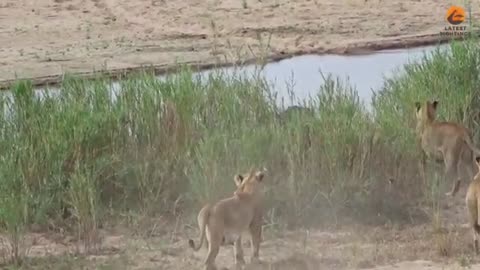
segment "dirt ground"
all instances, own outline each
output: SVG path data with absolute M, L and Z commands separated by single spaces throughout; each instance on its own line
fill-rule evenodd
M 4 85 L 14 78 L 34 78 L 38 81 L 58 80 L 63 72 L 86 73 L 105 69 L 114 72 L 146 65 L 153 65 L 160 69 L 170 67 L 175 63 L 186 63 L 207 66 L 215 63 L 230 62 L 266 55 L 270 58 L 280 58 L 291 55 L 313 52 L 318 53 L 332 52 L 348 54 L 353 46 L 362 49 L 374 49 L 429 43 L 436 40 L 446 24 L 445 15 L 450 4 L 462 5 L 465 1 L 409 0 L 298 0 L 294 1 L 280 0 L 192 0 L 176 1 L 154 0 L 1 0 L 0 5 L 0 82 Z M 473 18 L 480 16 L 480 2 L 472 1 Z
M 402 269 L 417 270 L 464 269 L 480 269 L 480 258 L 474 255 L 472 241 L 472 233 L 467 224 L 464 204 L 465 186 L 452 201 L 444 200 L 440 209 L 438 219 L 412 225 L 398 225 L 370 226 L 354 224 L 345 224 L 327 229 L 299 229 L 292 231 L 274 229 L 267 221 L 264 231 L 264 240 L 260 249 L 261 264 L 248 264 L 251 252 L 248 241 L 243 242 L 247 263 L 244 270 L 305 270 L 330 269 L 351 270 L 355 269 L 386 270 Z M 192 219 L 179 217 L 173 222 L 163 218 L 154 219 L 149 218 L 139 222 L 129 229 L 111 229 L 101 232 L 102 238 L 100 249 L 94 255 L 84 256 L 74 256 L 81 246 L 72 237 L 56 233 L 31 233 L 28 237 L 28 259 L 22 269 L 133 269 L 137 270 L 158 269 L 186 270 L 202 268 L 206 248 L 194 253 L 188 246 L 188 237 L 198 241 L 198 230 Z M 234 269 L 233 247 L 225 246 L 220 251 L 217 261 L 219 269 Z M 0 258 L 8 256 L 6 242 L 0 241 Z M 433 215 L 432 209 L 426 209 L 429 215 Z

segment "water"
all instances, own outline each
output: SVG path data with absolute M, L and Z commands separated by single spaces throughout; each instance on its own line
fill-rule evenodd
M 428 53 L 435 49 L 435 46 L 428 46 L 409 49 L 389 50 L 382 51 L 366 55 L 349 56 L 331 55 L 305 55 L 291 58 L 272 63 L 268 63 L 260 73 L 271 85 L 272 89 L 277 93 L 279 103 L 284 100 L 286 106 L 300 103 L 303 100 L 315 95 L 323 81 L 320 71 L 325 75 L 330 74 L 337 76 L 343 80 L 348 79 L 350 84 L 357 90 L 360 99 L 369 110 L 373 92 L 379 90 L 382 86 L 384 79 L 389 77 L 400 69 L 406 63 L 420 59 L 426 53 Z M 253 65 L 248 65 L 241 68 L 236 68 L 232 67 L 222 68 L 227 75 L 240 72 L 248 77 L 253 76 L 258 68 Z M 214 72 L 215 69 L 197 72 L 197 75 L 204 79 L 208 77 L 209 73 Z M 112 83 L 112 91 L 118 93 L 120 88 L 118 82 Z M 54 95 L 58 94 L 58 88 L 50 87 L 48 91 Z M 289 96 L 289 89 L 293 92 L 297 100 L 292 101 Z M 44 89 L 39 88 L 36 92 L 38 96 L 43 97 Z M 447 44 L 439 46 L 443 49 L 449 48 Z M 165 76 L 157 77 L 162 80 Z M 11 95 L 8 91 L 7 95 Z
M 317 93 L 319 88 L 323 81 L 320 71 L 325 75 L 330 73 L 335 76 L 339 76 L 343 80 L 348 79 L 351 85 L 356 88 L 360 99 L 368 107 L 370 104 L 373 93 L 372 91 L 378 91 L 382 87 L 384 79 L 389 77 L 395 72 L 401 69 L 402 66 L 410 61 L 415 61 L 423 57 L 424 53 L 428 53 L 434 50 L 435 46 L 408 49 L 380 51 L 373 54 L 353 56 L 327 55 L 306 55 L 267 64 L 261 73 L 267 80 L 271 82 L 273 89 L 278 93 L 279 98 L 284 97 L 285 101 L 289 102 L 288 88 L 290 88 L 295 93 L 295 97 L 301 100 L 307 99 Z M 250 75 L 254 73 L 254 66 L 247 66 L 241 69 Z M 226 73 L 234 73 L 234 68 L 225 68 Z M 199 73 L 203 76 L 207 75 L 212 71 L 208 70 Z M 448 44 L 440 45 L 441 50 L 448 48 Z

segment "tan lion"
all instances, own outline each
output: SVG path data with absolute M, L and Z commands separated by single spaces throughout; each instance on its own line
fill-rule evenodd
M 425 173 L 426 159 L 431 158 L 438 162 L 443 162 L 445 166 L 445 173 L 448 179 L 454 179 L 454 183 L 450 192 L 445 194 L 454 196 L 459 189 L 462 177 L 461 176 L 461 171 L 467 174 L 468 179 L 472 179 L 476 173 L 477 167 L 475 164 L 475 157 L 480 156 L 480 152 L 473 144 L 470 133 L 465 127 L 457 123 L 451 122 L 441 122 L 436 120 L 436 111 L 439 101 L 427 101 L 423 104 L 415 102 L 416 110 L 417 124 L 416 129 L 417 137 L 422 149 L 422 155 L 420 167 L 423 180 L 426 181 Z
M 206 270 L 216 270 L 215 260 L 219 252 L 220 246 L 231 242 L 226 239 L 233 239 L 236 266 L 245 264 L 243 253 L 241 236 L 243 232 L 249 231 L 252 249 L 252 261 L 259 261 L 259 249 L 261 238 L 263 207 L 263 194 L 262 190 L 265 171 L 256 171 L 252 169 L 247 176 L 237 175 L 234 178 L 237 189 L 232 197 L 220 200 L 214 204 L 208 204 L 201 209 L 197 218 L 201 234 L 200 237 L 200 243 L 196 247 L 193 240 L 189 238 L 189 246 L 196 251 L 200 249 L 205 239 L 208 249 L 207 256 L 204 263 Z
M 480 205 L 480 157 L 476 157 L 476 161 L 478 172 L 469 186 L 467 192 L 466 197 L 466 201 L 467 211 L 470 219 L 470 223 L 472 227 L 473 233 L 474 247 L 475 253 L 479 253 L 478 242 L 478 236 L 480 233 L 480 226 L 478 222 L 478 213 Z

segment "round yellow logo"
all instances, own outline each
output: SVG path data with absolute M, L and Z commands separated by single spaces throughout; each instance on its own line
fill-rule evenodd
M 455 25 L 461 24 L 461 23 L 465 21 L 465 12 L 463 8 L 458 6 L 452 6 L 447 10 L 446 19 L 450 24 Z

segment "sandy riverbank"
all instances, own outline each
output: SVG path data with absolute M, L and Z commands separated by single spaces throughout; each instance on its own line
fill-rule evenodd
M 436 42 L 438 34 L 446 24 L 444 17 L 450 2 L 439 3 L 433 0 L 384 1 L 380 0 L 299 0 L 295 1 L 277 0 L 226 0 L 208 1 L 192 0 L 180 1 L 146 0 L 131 1 L 123 0 L 45 0 L 27 1 L 5 0 L 0 3 L 0 84 L 4 85 L 14 78 L 36 78 L 36 83 L 57 81 L 62 72 L 88 73 L 94 70 L 107 70 L 114 73 L 147 65 L 153 65 L 160 71 L 173 66 L 177 63 L 187 63 L 207 67 L 217 63 L 227 63 L 268 55 L 269 59 L 277 59 L 304 53 L 340 53 L 419 45 Z M 472 3 L 473 16 L 480 17 L 480 3 Z M 451 4 L 463 4 L 462 0 Z

